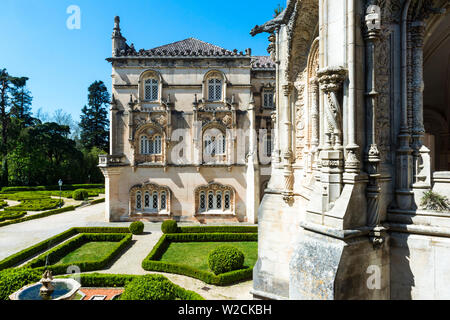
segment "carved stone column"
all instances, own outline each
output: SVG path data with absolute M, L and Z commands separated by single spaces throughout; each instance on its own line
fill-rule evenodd
M 315 77 L 310 80 L 311 96 L 311 117 L 310 115 L 311 121 L 311 143 L 312 165 L 314 169 L 317 165 L 318 158 L 319 136 L 319 128 L 320 130 L 319 123 L 319 84 L 318 79 L 319 78 Z
M 347 75 L 347 70 L 342 67 L 327 67 L 318 71 L 319 82 L 321 90 L 325 93 L 328 103 L 324 107 L 324 114 L 328 127 L 325 131 L 326 136 L 324 149 L 320 152 L 321 172 L 321 180 L 323 188 L 323 205 L 329 209 L 330 207 L 340 195 L 342 190 L 342 176 L 344 164 L 343 158 L 342 135 L 342 108 L 340 100 L 340 92 L 344 81 Z
M 292 201 L 293 187 L 294 181 L 292 165 L 293 152 L 292 151 L 292 120 L 291 99 L 291 95 L 293 87 L 290 83 L 283 86 L 283 91 L 284 101 L 283 106 L 284 110 L 283 111 L 284 117 L 283 136 L 285 143 L 284 149 L 282 153 L 283 165 L 284 187 L 283 195 L 286 202 Z
M 378 101 L 379 94 L 377 91 L 376 66 L 377 56 L 376 48 L 379 40 L 381 27 L 380 22 L 380 7 L 371 5 L 367 10 L 366 21 L 367 30 L 365 34 L 366 50 L 366 91 L 365 95 L 366 99 L 366 142 L 367 148 L 365 154 L 365 160 L 366 170 L 369 176 L 369 180 L 366 191 L 367 201 L 367 225 L 372 228 L 379 226 L 380 222 L 379 207 L 379 198 L 380 188 L 378 182 L 380 175 L 378 171 L 380 160 L 380 154 L 377 143 L 376 129 L 377 123 Z
M 112 96 L 112 100 L 110 103 L 110 150 L 109 154 L 114 155 L 116 154 L 117 142 L 117 125 L 118 127 L 117 120 L 117 111 L 118 113 L 117 103 L 115 99 L 114 95 Z

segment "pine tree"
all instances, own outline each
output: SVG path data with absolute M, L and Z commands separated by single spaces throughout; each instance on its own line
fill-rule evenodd
M 8 153 L 8 131 L 10 122 L 10 118 L 8 109 L 10 102 L 10 94 L 12 82 L 15 78 L 9 75 L 6 69 L 0 69 L 0 115 L 1 135 L 0 154 L 2 158 L 1 171 L 1 186 L 8 186 L 8 161 L 7 157 Z
M 88 105 L 83 107 L 82 112 L 80 125 L 81 131 L 80 136 L 82 145 L 85 149 L 90 150 L 94 147 L 96 147 L 107 152 L 109 151 L 109 127 L 108 112 L 106 107 L 110 101 L 110 96 L 106 87 L 102 81 L 96 81 L 90 85 L 88 89 Z
M 32 97 L 30 91 L 26 88 L 26 84 L 29 79 L 25 77 L 21 77 L 19 78 L 15 78 L 11 81 L 13 86 L 11 88 L 11 101 L 10 116 L 16 120 L 20 128 L 24 128 L 33 124 L 33 119 L 31 109 L 32 101 Z

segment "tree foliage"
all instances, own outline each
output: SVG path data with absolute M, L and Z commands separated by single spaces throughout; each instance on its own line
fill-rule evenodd
M 70 115 L 61 109 L 56 110 L 51 116 L 39 109 L 35 118 L 31 111 L 33 97 L 27 86 L 28 77 L 13 77 L 4 69 L 0 69 L 0 150 L 1 164 L 0 185 L 4 187 L 10 184 L 15 186 L 56 185 L 60 178 L 65 184 L 84 183 L 101 183 L 105 180 L 98 166 L 98 155 L 108 150 L 108 120 L 105 106 L 109 99 L 109 93 L 101 81 L 94 82 L 89 88 L 88 102 L 89 108 L 85 107 L 80 128 L 83 124 L 80 141 L 80 131 Z

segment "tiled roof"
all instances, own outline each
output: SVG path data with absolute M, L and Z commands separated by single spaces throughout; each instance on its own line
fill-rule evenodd
M 271 58 L 270 56 L 253 56 L 252 58 L 252 62 L 251 62 L 253 71 L 254 70 L 259 70 L 274 69 L 276 68 L 275 64 Z
M 163 57 L 168 56 L 187 56 L 191 57 L 198 56 L 202 57 L 207 56 L 250 56 L 251 52 L 246 50 L 245 52 L 239 52 L 236 49 L 232 51 L 223 48 L 194 38 L 189 38 L 184 40 L 147 50 L 142 49 L 137 52 L 133 45 L 130 45 L 127 49 L 117 53 L 117 56 L 152 56 L 156 57 L 159 56 Z

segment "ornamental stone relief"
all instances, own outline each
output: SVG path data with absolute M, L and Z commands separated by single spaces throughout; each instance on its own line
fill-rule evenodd
M 382 30 L 380 38 L 380 44 L 377 48 L 378 51 L 376 63 L 376 70 L 377 88 L 379 92 L 378 101 L 376 136 L 378 139 L 377 143 L 380 153 L 381 161 L 385 163 L 391 163 L 392 159 L 389 157 L 392 145 L 391 140 L 391 83 L 390 79 L 391 69 L 391 61 L 390 57 L 391 47 L 391 30 L 386 28 Z
M 304 97 L 305 87 L 304 78 L 305 72 L 298 83 L 296 83 L 296 91 L 297 99 L 295 103 L 295 160 L 299 162 L 303 159 L 303 155 L 305 146 L 305 136 L 306 132 L 305 131 L 305 104 Z

